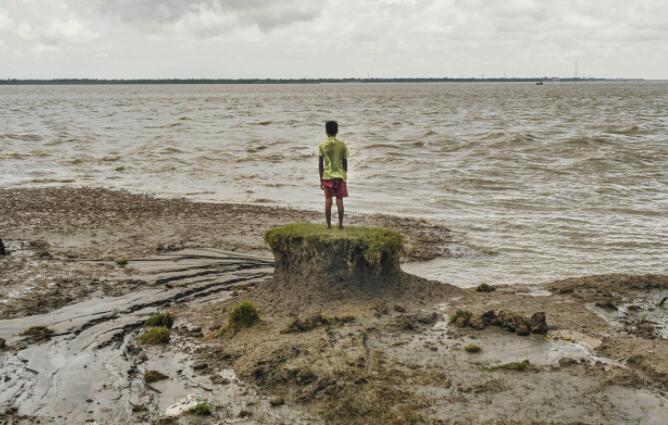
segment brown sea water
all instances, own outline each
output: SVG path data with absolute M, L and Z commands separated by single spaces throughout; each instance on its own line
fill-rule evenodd
M 668 273 L 668 83 L 642 83 L 452 84 L 373 84 L 306 85 L 0 86 L 0 185 L 5 188 L 49 185 L 102 186 L 201 200 L 255 202 L 319 209 L 323 200 L 318 186 L 316 146 L 323 140 L 323 122 L 336 118 L 351 151 L 348 211 L 407 215 L 442 220 L 455 232 L 454 256 L 418 265 L 406 265 L 407 270 L 456 284 L 501 283 L 539 283 L 555 278 L 613 272 Z

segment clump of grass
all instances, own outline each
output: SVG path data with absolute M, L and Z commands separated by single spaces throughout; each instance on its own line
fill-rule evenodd
M 471 312 L 464 310 L 455 310 L 457 311 L 449 316 L 449 323 L 454 324 L 460 327 L 466 326 L 469 322 L 472 316 Z
M 464 346 L 464 350 L 468 353 L 478 353 L 482 350 L 480 346 L 477 344 L 473 343 L 469 343 Z
M 236 305 L 229 315 L 227 324 L 221 331 L 219 335 L 221 336 L 230 330 L 237 331 L 241 329 L 250 327 L 260 321 L 259 313 L 255 305 L 249 301 L 242 301 Z
M 321 326 L 328 326 L 339 325 L 349 323 L 355 320 L 354 316 L 332 317 L 323 316 L 320 312 L 310 317 L 303 319 L 298 318 L 292 321 L 282 333 L 296 333 L 307 332 Z
M 21 335 L 29 338 L 35 340 L 46 340 L 50 339 L 53 335 L 54 331 L 44 326 L 34 326 L 25 330 Z
M 212 413 L 212 409 L 208 402 L 199 402 L 188 410 L 187 413 L 199 416 L 210 416 Z
M 168 376 L 158 371 L 152 370 L 148 371 L 144 371 L 144 381 L 147 383 L 152 383 L 163 380 L 170 378 Z
M 325 225 L 301 223 L 277 227 L 268 231 L 265 235 L 265 240 L 273 250 L 279 250 L 291 245 L 310 245 L 320 243 L 330 243 L 336 241 L 344 241 L 351 250 L 362 252 L 365 261 L 374 269 L 380 270 L 381 262 L 385 254 L 393 258 L 398 256 L 403 247 L 401 235 L 393 230 L 377 227 L 347 227 L 343 229 L 328 229 Z
M 156 327 L 152 327 L 148 329 L 143 333 L 136 338 L 141 344 L 148 345 L 167 344 L 170 340 L 170 332 L 168 328 L 163 326 Z
M 171 329 L 173 325 L 174 321 L 173 317 L 167 312 L 162 312 L 151 315 L 144 323 L 143 327 L 165 327 Z
M 483 283 L 476 287 L 476 292 L 492 292 L 496 290 L 497 289 L 493 286 L 489 285 L 485 283 Z

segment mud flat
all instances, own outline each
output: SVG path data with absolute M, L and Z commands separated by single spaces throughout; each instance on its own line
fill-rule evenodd
M 276 270 L 271 281 L 254 287 L 241 296 L 179 313 L 211 332 L 213 336 L 202 356 L 218 367 L 232 367 L 239 377 L 270 397 L 275 397 L 329 424 L 532 424 L 536 423 L 623 424 L 663 424 L 668 414 L 665 354 L 668 344 L 661 334 L 637 334 L 609 323 L 589 307 L 595 300 L 623 292 L 627 297 L 646 296 L 646 290 L 668 292 L 668 279 L 663 276 L 602 276 L 589 278 L 586 282 L 563 281 L 528 291 L 523 287 L 499 287 L 494 290 L 462 289 L 401 273 L 392 233 L 344 235 L 295 226 L 287 226 L 266 235 L 276 257 Z M 254 326 L 226 332 L 229 314 L 242 299 L 253 302 L 262 320 Z M 626 357 L 626 350 L 635 350 L 637 358 Z
M 149 423 L 155 421 L 170 421 L 170 412 L 178 416 L 188 405 L 188 401 L 208 402 L 217 407 L 216 417 L 226 416 L 236 417 L 247 404 L 252 405 L 260 418 L 264 409 L 267 420 L 282 417 L 289 423 L 305 423 L 301 415 L 270 408 L 269 401 L 255 395 L 252 389 L 237 380 L 232 370 L 220 369 L 213 377 L 201 374 L 204 364 L 195 362 L 193 355 L 201 346 L 202 330 L 177 318 L 171 326 L 169 343 L 154 346 L 142 344 L 136 337 L 146 330 L 145 321 L 160 310 L 176 305 L 202 305 L 213 299 L 223 299 L 232 291 L 240 291 L 265 279 L 271 272 L 271 263 L 265 260 L 217 250 L 189 250 L 176 253 L 161 254 L 131 263 L 145 280 L 155 283 L 150 287 L 123 295 L 89 299 L 47 313 L 0 321 L 0 336 L 6 344 L 0 355 L 0 374 L 3 384 L 0 396 L 4 423 Z M 155 382 L 145 377 L 146 372 L 159 372 L 160 379 Z
M 137 424 L 203 423 L 310 424 L 664 424 L 668 413 L 668 343 L 666 339 L 668 276 L 606 275 L 564 280 L 541 286 L 494 286 L 466 289 L 422 279 L 401 271 L 401 261 L 447 254 L 449 231 L 439 224 L 386 217 L 355 217 L 355 223 L 383 228 L 354 227 L 342 233 L 306 223 L 319 217 L 316 213 L 239 205 L 198 204 L 179 200 L 166 200 L 97 189 L 2 190 L 0 234 L 10 255 L 0 259 L 0 424 L 60 423 Z M 265 231 L 288 219 L 302 224 Z
M 79 300 L 100 295 L 118 295 L 147 286 L 124 262 L 144 258 L 153 254 L 192 248 L 213 248 L 247 253 L 272 259 L 263 238 L 266 229 L 291 221 L 318 221 L 322 218 L 319 212 L 251 205 L 205 203 L 176 199 L 164 199 L 98 188 L 46 188 L 41 189 L 0 189 L 0 236 L 11 254 L 0 261 L 0 319 L 45 312 Z M 402 260 L 427 259 L 449 254 L 450 231 L 442 224 L 407 218 L 378 215 L 350 215 L 351 222 L 360 225 L 380 225 L 399 231 L 406 236 L 406 247 Z

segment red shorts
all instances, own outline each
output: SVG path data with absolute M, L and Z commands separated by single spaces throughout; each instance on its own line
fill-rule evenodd
M 324 193 L 326 198 L 330 198 L 334 197 L 339 198 L 343 198 L 348 197 L 347 186 L 345 181 L 341 179 L 334 179 L 330 180 L 322 180 L 322 184 L 324 188 Z

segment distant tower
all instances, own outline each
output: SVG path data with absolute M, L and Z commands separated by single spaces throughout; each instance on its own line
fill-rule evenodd
M 578 61 L 576 59 L 574 67 L 574 79 L 579 79 Z

